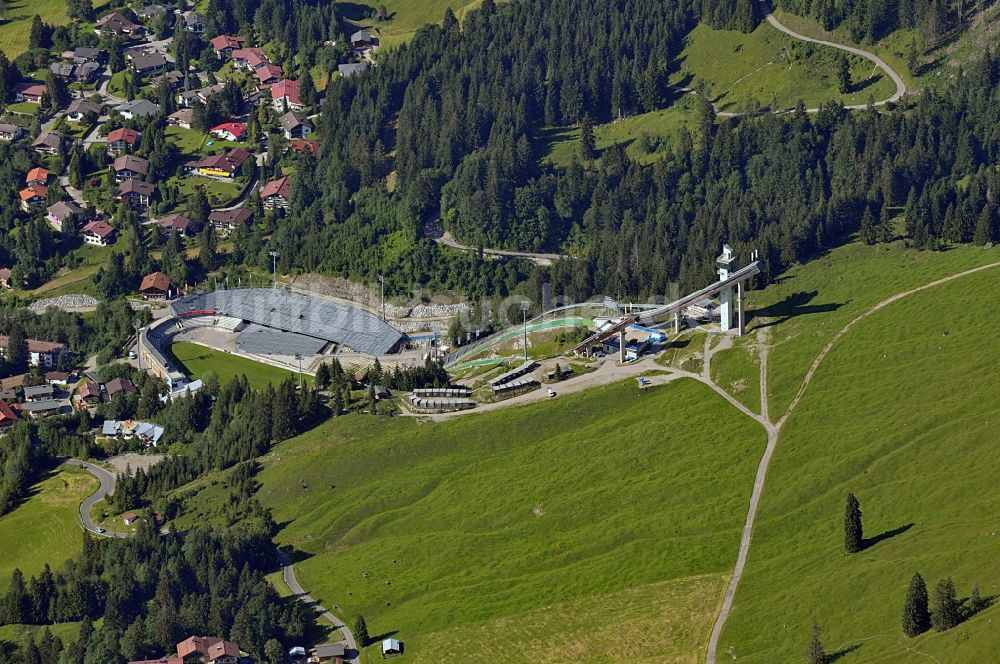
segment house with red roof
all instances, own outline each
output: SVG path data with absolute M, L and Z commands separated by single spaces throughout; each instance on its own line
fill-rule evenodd
M 97 404 L 102 402 L 102 392 L 99 384 L 91 381 L 80 386 L 79 393 L 79 402 L 82 404 Z
M 216 126 L 210 130 L 210 134 L 224 140 L 236 142 L 241 141 L 246 133 L 246 126 L 240 122 L 229 121 Z
M 280 66 L 269 63 L 256 68 L 254 73 L 261 85 L 271 85 L 282 79 L 283 72 Z
M 144 277 L 139 287 L 139 291 L 145 299 L 157 299 L 162 300 L 171 299 L 175 293 L 170 277 L 162 272 L 154 272 Z
M 289 144 L 290 150 L 298 154 L 309 153 L 314 157 L 319 156 L 320 146 L 318 141 L 299 139 L 292 139 Z
M 165 235 L 169 237 L 174 233 L 177 233 L 183 237 L 195 234 L 199 229 L 199 225 L 184 215 L 178 214 L 173 214 L 160 218 L 157 223 L 163 231 Z
M 301 110 L 305 107 L 301 100 L 300 91 L 300 84 L 297 80 L 289 79 L 283 79 L 273 84 L 271 88 L 273 106 L 277 111 L 294 110 Z
M 130 128 L 122 127 L 109 132 L 107 136 L 108 154 L 115 156 L 133 152 L 139 144 L 141 139 L 141 133 Z
M 197 662 L 204 664 L 235 664 L 239 661 L 240 649 L 235 643 L 216 637 L 192 636 L 177 644 L 177 655 L 186 664 Z
M 116 240 L 116 229 L 104 221 L 98 220 L 94 220 L 85 225 L 82 230 L 82 238 L 84 242 L 91 245 L 104 247 L 113 244 Z
M 48 194 L 48 187 L 40 185 L 31 185 L 19 191 L 19 195 L 22 209 L 27 212 L 33 208 L 42 205 L 46 202 Z
M 46 85 L 35 83 L 19 83 L 14 86 L 14 93 L 15 101 L 20 102 L 25 102 L 37 104 L 41 103 L 42 97 L 47 91 Z
M 50 174 L 47 169 L 40 167 L 35 167 L 29 171 L 25 179 L 25 184 L 29 186 L 32 185 L 37 185 L 46 186 L 48 182 Z
M 0 400 L 0 432 L 4 432 L 10 429 L 19 419 L 16 413 L 6 401 Z
M 244 48 L 246 40 L 240 36 L 219 35 L 210 40 L 211 46 L 220 60 L 225 60 L 230 58 L 235 50 Z
M 289 203 L 289 197 L 291 182 L 289 175 L 271 181 L 265 184 L 260 193 L 261 199 L 264 207 L 268 209 L 276 209 L 287 210 Z
M 31 339 L 27 339 L 27 347 L 29 358 L 29 364 L 32 366 L 42 366 L 48 368 L 53 366 L 60 355 L 67 350 L 65 344 Z M 6 335 L 0 335 L 0 357 L 6 356 L 10 338 Z
M 251 71 L 256 70 L 257 68 L 270 63 L 262 48 L 251 47 L 249 48 L 244 48 L 232 51 L 231 56 L 234 67 Z

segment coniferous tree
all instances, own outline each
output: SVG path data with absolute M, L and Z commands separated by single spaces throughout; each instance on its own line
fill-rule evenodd
M 850 64 L 846 55 L 840 54 L 838 58 L 837 69 L 837 76 L 839 91 L 843 94 L 850 92 L 852 83 L 851 77 Z
M 593 124 L 589 114 L 583 116 L 581 127 L 581 153 L 584 159 L 591 160 L 597 158 L 598 154 L 597 150 Z
M 954 584 L 950 577 L 938 582 L 935 588 L 934 605 L 934 610 L 931 616 L 932 624 L 937 631 L 945 631 L 958 625 L 961 620 L 961 610 Z
M 993 242 L 993 221 L 990 206 L 985 206 L 977 220 L 973 238 L 973 243 L 980 246 L 985 246 Z
M 359 614 L 354 622 L 353 633 L 359 647 L 364 647 L 368 644 L 369 638 L 368 628 L 364 616 Z
M 859 502 L 853 493 L 849 493 L 846 500 L 844 519 L 844 548 L 847 553 L 856 553 L 861 551 L 864 546 L 862 519 L 862 514 Z
M 902 621 L 904 634 L 911 638 L 923 633 L 930 629 L 931 621 L 927 588 L 924 580 L 919 573 L 915 573 L 910 582 L 905 602 Z

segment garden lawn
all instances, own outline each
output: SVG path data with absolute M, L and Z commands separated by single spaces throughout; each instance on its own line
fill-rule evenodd
M 295 570 L 308 592 L 349 620 L 364 613 L 372 635 L 398 631 L 412 661 L 485 661 L 493 656 L 516 660 L 565 661 L 568 653 L 603 661 L 634 661 L 655 652 L 663 661 L 693 662 L 702 655 L 725 581 L 734 561 L 753 474 L 765 441 L 763 430 L 702 384 L 683 379 L 667 386 L 639 391 L 633 380 L 529 406 L 429 423 L 412 418 L 341 417 L 280 445 L 264 457 L 258 495 L 284 527 L 276 538 L 302 557 Z
M 1000 403 L 996 398 L 996 378 L 1000 371 L 1000 347 L 991 334 L 1000 311 L 997 298 L 979 298 L 974 306 L 954 306 L 970 300 L 970 293 L 995 292 L 1000 268 L 991 268 L 900 299 L 858 323 L 833 346 L 781 434 L 760 509 L 747 569 L 735 600 L 735 609 L 722 635 L 719 649 L 746 663 L 798 661 L 803 657 L 813 621 L 821 625 L 828 652 L 846 653 L 842 662 L 1000 662 L 1000 633 L 993 624 L 1000 616 L 995 605 L 950 631 L 908 639 L 900 633 L 903 603 L 910 577 L 919 570 L 930 587 L 950 575 L 963 599 L 977 582 L 984 596 L 996 598 L 1000 584 L 1000 529 L 996 523 L 1000 504 L 1000 449 L 997 444 Z M 869 546 L 858 554 L 843 554 L 843 510 L 848 491 L 859 496 Z M 956 266 L 959 249 L 943 254 L 923 254 L 942 273 L 944 265 Z M 826 280 L 840 290 L 840 274 L 853 281 L 848 263 L 827 274 Z
M 79 520 L 79 504 L 99 486 L 97 480 L 87 472 L 66 466 L 60 466 L 57 470 L 31 488 L 29 497 L 14 510 L 0 518 L 0 582 L 6 585 L 13 570 L 18 567 L 27 578 L 38 574 L 46 563 L 54 570 L 60 569 L 65 561 L 79 555 L 83 540 L 83 530 Z
M 201 379 L 207 371 L 213 371 L 223 385 L 237 376 L 245 374 L 253 389 L 265 389 L 268 384 L 277 385 L 288 378 L 298 379 L 296 372 L 262 363 L 240 356 L 216 350 L 190 342 L 176 342 L 171 347 L 171 351 L 183 368 L 187 376 L 192 379 Z M 305 375 L 304 379 L 307 383 L 312 378 Z

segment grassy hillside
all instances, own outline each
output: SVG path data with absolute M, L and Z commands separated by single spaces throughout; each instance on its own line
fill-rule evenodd
M 804 653 L 811 622 L 819 622 L 830 650 L 851 649 L 844 662 L 953 662 L 1000 661 L 1000 633 L 990 625 L 999 615 L 995 606 L 951 631 L 907 640 L 900 635 L 902 604 L 910 576 L 918 570 L 931 585 L 950 575 L 962 598 L 977 582 L 985 596 L 996 596 L 1000 578 L 996 516 L 1000 494 L 995 478 L 1000 469 L 995 430 L 1000 418 L 1000 406 L 995 397 L 1000 352 L 988 333 L 1000 311 L 995 297 L 964 307 L 970 293 L 994 291 L 1000 268 L 992 268 L 901 299 L 860 322 L 833 347 L 784 430 L 769 476 L 748 567 L 719 651 L 732 650 L 741 662 L 796 661 Z M 860 554 L 842 554 L 842 515 L 846 492 L 857 493 L 864 513 L 867 537 L 879 540 Z M 928 256 L 940 262 L 955 262 L 951 256 Z M 836 272 L 827 279 L 837 285 Z
M 255 361 L 228 353 L 211 349 L 191 342 L 177 342 L 172 345 L 171 351 L 190 379 L 200 379 L 209 371 L 214 372 L 223 385 L 240 374 L 246 375 L 251 386 L 255 389 L 264 389 L 269 384 L 277 385 L 290 377 L 297 379 L 297 372 L 291 371 Z
M 39 573 L 46 562 L 55 570 L 60 568 L 65 561 L 77 555 L 82 547 L 83 531 L 79 521 L 78 509 L 81 501 L 97 489 L 98 482 L 93 476 L 79 469 L 61 466 L 58 470 L 32 487 L 30 497 L 12 512 L 0 517 L 0 582 L 5 588 L 13 569 L 18 568 L 28 577 Z
M 6 4 L 6 21 L 0 21 L 0 47 L 8 56 L 12 60 L 23 51 L 27 49 L 32 19 L 35 14 L 39 14 L 44 22 L 54 25 L 61 25 L 69 22 L 66 13 L 66 0 L 9 0 Z M 99 15 L 103 6 L 108 4 L 109 0 L 94 0 L 93 4 Z
M 703 650 L 725 579 L 732 564 L 754 469 L 764 443 L 763 431 L 702 384 L 687 380 L 641 392 L 631 381 L 536 405 L 431 424 L 408 418 L 343 417 L 281 445 L 263 459 L 260 497 L 284 526 L 277 539 L 302 553 L 296 568 L 301 582 L 312 594 L 350 618 L 364 613 L 373 634 L 398 631 L 414 661 L 480 661 L 492 655 L 518 660 L 564 661 L 569 654 L 592 660 L 641 659 L 653 653 L 661 661 L 695 662 Z
M 388 0 L 380 1 L 373 0 L 358 2 L 337 2 L 338 13 L 352 23 L 371 30 L 381 38 L 381 47 L 386 50 L 409 40 L 420 27 L 432 23 L 440 23 L 448 6 L 452 9 L 460 21 L 469 10 L 478 7 L 482 0 Z M 374 12 L 380 5 L 385 7 L 390 20 L 379 21 L 374 18 Z

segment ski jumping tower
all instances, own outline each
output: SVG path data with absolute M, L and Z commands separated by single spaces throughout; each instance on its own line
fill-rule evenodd
M 720 312 L 721 316 L 720 327 L 722 332 L 728 332 L 733 326 L 734 321 L 733 300 L 733 287 L 729 286 L 720 292 Z M 736 262 L 736 257 L 730 245 L 724 243 L 722 253 L 716 260 L 720 282 L 726 279 L 733 273 Z M 744 334 L 743 282 L 739 281 L 736 285 L 736 325 L 739 337 Z

